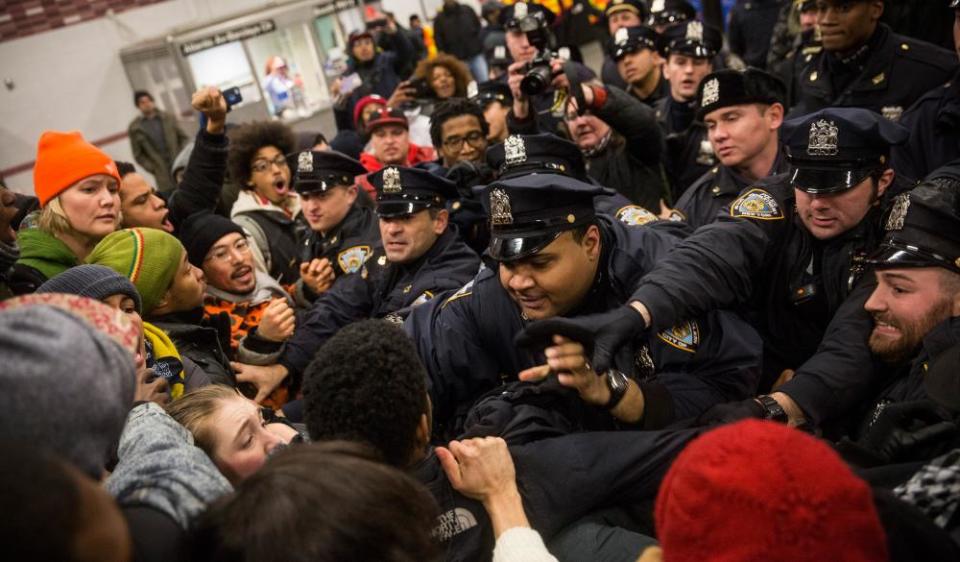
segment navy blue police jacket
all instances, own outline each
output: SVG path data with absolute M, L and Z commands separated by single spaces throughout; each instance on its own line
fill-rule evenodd
M 393 264 L 388 262 L 381 245 L 371 256 L 358 273 L 349 275 L 335 283 L 331 289 L 319 296 L 287 344 L 279 363 L 287 368 L 291 382 L 297 382 L 299 375 L 312 359 L 317 349 L 341 328 L 360 319 L 392 317 L 402 319 L 414 308 L 433 299 L 436 295 L 461 286 L 475 275 L 480 265 L 479 257 L 460 239 L 454 228 L 448 228 L 422 257 L 410 264 Z
M 545 362 L 541 350 L 529 351 L 515 347 L 514 338 L 529 322 L 501 285 L 496 271 L 485 268 L 471 281 L 452 294 L 413 311 L 403 326 L 413 339 L 429 373 L 428 385 L 434 409 L 434 421 L 440 435 L 456 435 L 471 404 L 484 393 L 516 378 L 520 371 Z M 641 427 L 647 429 L 661 428 L 676 420 L 697 416 L 714 404 L 754 396 L 759 378 L 762 345 L 758 335 L 747 323 L 729 311 L 714 311 L 638 339 L 630 364 L 617 363 L 617 368 L 637 380 L 645 395 L 647 407 Z M 593 288 L 569 317 L 606 311 L 624 304 L 641 279 L 690 230 L 680 222 L 658 221 L 641 226 L 630 226 L 609 216 L 597 215 L 602 238 L 601 260 Z

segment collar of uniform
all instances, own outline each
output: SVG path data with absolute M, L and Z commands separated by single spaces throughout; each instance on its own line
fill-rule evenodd
M 725 195 L 738 194 L 755 182 L 751 182 L 733 170 L 723 165 L 718 165 L 719 168 L 715 185 L 720 188 L 718 195 L 721 194 Z M 770 173 L 765 177 L 770 177 L 784 173 L 790 170 L 790 166 L 785 157 L 785 152 L 782 145 L 779 145 L 776 158 Z
M 863 69 L 848 89 L 852 92 L 875 91 L 884 90 L 889 87 L 889 72 L 892 66 L 894 51 L 902 41 L 897 41 L 895 36 L 887 25 L 880 22 L 874 34 L 868 41 L 867 45 L 869 53 L 866 59 L 866 63 Z M 835 92 L 833 96 L 839 96 L 843 92 Z M 827 77 L 821 76 L 821 80 Z
M 923 339 L 922 347 L 924 351 L 918 356 L 923 359 L 927 360 L 935 358 L 942 353 L 960 342 L 960 317 L 950 317 L 936 325 L 931 330 Z

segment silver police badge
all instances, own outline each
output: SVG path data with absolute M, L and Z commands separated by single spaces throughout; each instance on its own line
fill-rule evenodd
M 886 223 L 885 228 L 887 231 L 898 230 L 903 230 L 905 220 L 910 204 L 909 193 L 905 193 L 897 196 L 895 199 Z
M 383 193 L 387 193 L 389 194 L 402 192 L 402 188 L 399 169 L 393 167 L 389 167 L 384 170 L 383 177 Z
M 524 163 L 527 159 L 525 144 L 525 142 L 520 136 L 513 135 L 504 140 L 505 162 L 507 166 L 512 166 Z
M 665 7 L 665 0 L 654 0 L 651 6 L 651 12 L 660 12 L 664 11 Z
M 313 154 L 309 151 L 304 151 L 299 153 L 298 160 L 297 171 L 300 173 L 309 172 L 313 172 Z
M 889 120 L 894 122 L 898 122 L 902 116 L 904 109 L 902 106 L 885 106 L 881 108 L 881 113 L 883 117 Z
M 699 42 L 703 42 L 703 24 L 698 21 L 690 21 L 687 26 L 686 35 L 685 39 L 688 41 Z
M 629 34 L 628 29 L 624 27 L 619 29 L 615 32 L 614 41 L 616 45 L 621 46 L 626 44 L 629 38 Z
M 508 225 L 513 224 L 513 219 L 511 207 L 511 202 L 508 194 L 501 189 L 497 188 L 492 190 L 489 195 L 490 201 L 490 216 L 492 225 Z
M 702 91 L 701 107 L 705 107 L 717 102 L 719 99 L 719 82 L 715 77 L 704 84 L 703 93 Z
M 528 7 L 526 3 L 522 2 L 519 2 L 514 5 L 514 19 L 522 19 L 528 15 Z
M 813 156 L 833 156 L 838 154 L 838 136 L 839 130 L 834 121 L 828 121 L 823 118 L 811 124 L 808 141 L 807 154 Z

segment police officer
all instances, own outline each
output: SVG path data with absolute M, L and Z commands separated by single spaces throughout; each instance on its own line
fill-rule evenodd
M 794 172 L 766 179 L 748 188 L 731 204 L 729 215 L 701 228 L 679 245 L 644 278 L 625 306 L 604 314 L 581 318 L 574 324 L 592 333 L 596 343 L 593 365 L 602 370 L 610 366 L 613 354 L 626 342 L 649 327 L 655 331 L 710 310 L 739 307 L 764 339 L 764 385 L 768 390 L 776 378 L 795 370 L 796 374 L 772 396 L 761 397 L 768 417 L 819 423 L 838 416 L 865 397 L 874 383 L 871 356 L 864 337 L 872 323 L 862 306 L 871 290 L 870 278 L 859 284 L 867 258 L 880 241 L 881 201 L 895 179 L 888 163 L 890 146 L 906 141 L 906 130 L 868 110 L 853 108 L 831 108 L 785 123 L 783 136 Z
M 884 9 L 882 0 L 823 0 L 818 2 L 817 24 L 820 30 L 823 50 L 812 56 L 801 72 L 796 100 L 791 115 L 802 115 L 828 106 L 861 107 L 877 112 L 896 122 L 906 109 L 927 92 L 945 83 L 957 69 L 957 55 L 933 45 L 894 33 L 889 27 L 879 21 Z
M 671 26 L 676 24 L 695 19 L 696 17 L 696 10 L 692 4 L 685 0 L 652 0 L 650 4 L 650 12 L 646 24 L 652 27 L 659 33 L 661 33 Z
M 914 179 L 920 180 L 933 171 L 960 157 L 960 70 L 947 83 L 930 91 L 911 107 L 902 117 L 902 124 L 910 130 L 910 141 L 894 151 L 893 162 L 899 172 Z M 960 0 L 953 0 L 950 5 L 960 19 Z
M 573 317 L 618 308 L 642 278 L 677 242 L 675 224 L 660 221 L 644 227 L 630 227 L 605 215 L 597 215 L 592 200 L 607 189 L 558 174 L 532 173 L 496 181 L 478 190 L 491 221 L 491 240 L 488 253 L 500 266 L 482 270 L 474 279 L 452 295 L 414 310 L 404 326 L 417 345 L 430 376 L 435 419 L 456 433 L 456 418 L 483 393 L 522 373 L 531 380 L 544 376 L 542 349 L 553 345 L 550 338 L 530 341 L 529 349 L 517 349 L 513 339 L 530 321 L 558 316 Z M 758 379 L 760 342 L 755 333 L 733 313 L 718 312 L 691 319 L 639 340 L 635 352 L 615 365 L 618 370 L 602 377 L 581 361 L 575 368 L 577 381 L 590 381 L 590 390 L 608 389 L 581 395 L 588 403 L 608 408 L 616 419 L 645 428 L 657 428 L 697 414 L 718 401 L 752 392 Z M 571 381 L 560 377 L 561 386 Z
M 566 62 L 552 56 L 554 39 L 550 31 L 550 27 L 555 17 L 553 13 L 539 4 L 517 2 L 502 10 L 501 19 L 507 32 L 507 46 L 514 63 L 510 65 L 505 81 L 510 87 L 514 99 L 513 112 L 519 120 L 534 117 L 540 130 L 547 132 L 562 134 L 561 121 L 564 113 L 565 89 L 556 87 L 564 67 L 575 75 L 575 80 L 581 82 L 595 78 L 594 72 L 583 65 L 572 61 Z M 551 81 L 543 91 L 533 94 L 524 93 L 521 88 L 524 78 L 528 76 L 533 62 L 538 62 L 542 79 L 552 75 Z
M 637 0 L 611 0 L 604 10 L 604 17 L 610 37 L 614 37 L 620 28 L 641 26 L 648 19 L 649 14 L 646 4 Z M 626 90 L 628 89 L 628 85 L 618 71 L 616 61 L 611 58 L 608 51 L 603 60 L 601 72 L 601 78 L 604 84 Z
M 513 98 L 509 86 L 502 82 L 493 80 L 477 85 L 472 84 L 468 89 L 468 99 L 481 107 L 486 121 L 489 127 L 489 131 L 487 139 L 490 144 L 503 142 L 509 134 L 507 123 L 507 116 L 513 104 Z
M 627 84 L 627 91 L 639 100 L 650 106 L 669 94 L 670 86 L 662 74 L 659 54 L 657 48 L 660 37 L 658 33 L 648 26 L 623 27 L 617 31 L 607 45 L 607 54 L 616 63 L 619 74 Z
M 296 288 L 297 303 L 305 306 L 316 298 L 317 294 L 329 288 L 333 281 L 345 275 L 358 272 L 381 240 L 376 217 L 369 205 L 362 205 L 363 199 L 370 200 L 356 184 L 355 177 L 366 173 L 365 168 L 357 161 L 337 151 L 304 151 L 288 155 L 289 168 L 293 171 L 293 187 L 300 195 L 302 212 L 311 229 L 301 244 L 301 279 Z
M 667 151 L 664 164 L 670 178 L 675 202 L 689 185 L 709 170 L 717 161 L 702 122 L 696 119 L 697 93 L 701 80 L 713 70 L 712 61 L 724 43 L 722 33 L 717 29 L 697 21 L 689 21 L 671 26 L 661 35 L 660 52 L 664 59 L 663 74 L 669 86 L 669 94 L 660 99 L 654 106 L 658 120 L 665 134 Z
M 447 201 L 457 197 L 455 184 L 424 170 L 393 166 L 389 166 L 368 177 L 377 190 L 377 211 L 382 242 L 356 275 L 347 276 L 318 298 L 286 345 L 278 365 L 267 367 L 243 366 L 237 380 L 253 382 L 258 388 L 257 401 L 265 397 L 284 380 L 296 388 L 303 370 L 312 359 L 315 350 L 341 327 L 363 318 L 389 318 L 399 322 L 413 308 L 430 300 L 439 293 L 460 287 L 477 273 L 480 263 L 477 255 L 460 240 L 454 229 L 448 228 L 449 215 L 445 207 Z
M 676 209 L 685 216 L 689 224 L 695 228 L 714 221 L 719 211 L 726 209 L 745 187 L 761 178 L 788 171 L 789 165 L 781 153 L 778 132 L 784 113 L 785 90 L 783 84 L 773 76 L 756 69 L 738 71 L 726 69 L 710 74 L 702 80 L 698 92 L 698 118 L 703 121 L 707 140 L 719 162 L 690 185 L 677 202 Z

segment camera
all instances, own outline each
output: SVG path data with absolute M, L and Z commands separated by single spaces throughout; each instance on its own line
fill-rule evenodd
M 435 95 L 426 78 L 416 78 L 409 81 L 408 86 L 414 90 L 413 98 L 417 99 L 427 99 L 435 97 Z
M 552 38 L 548 27 L 539 13 L 530 15 L 520 20 L 518 24 L 519 30 L 525 34 L 530 45 L 537 49 L 538 55 L 524 66 L 524 75 L 520 87 L 522 92 L 528 96 L 539 95 L 548 89 L 554 76 L 550 63 L 551 59 L 556 58 L 556 54 L 549 49 Z

